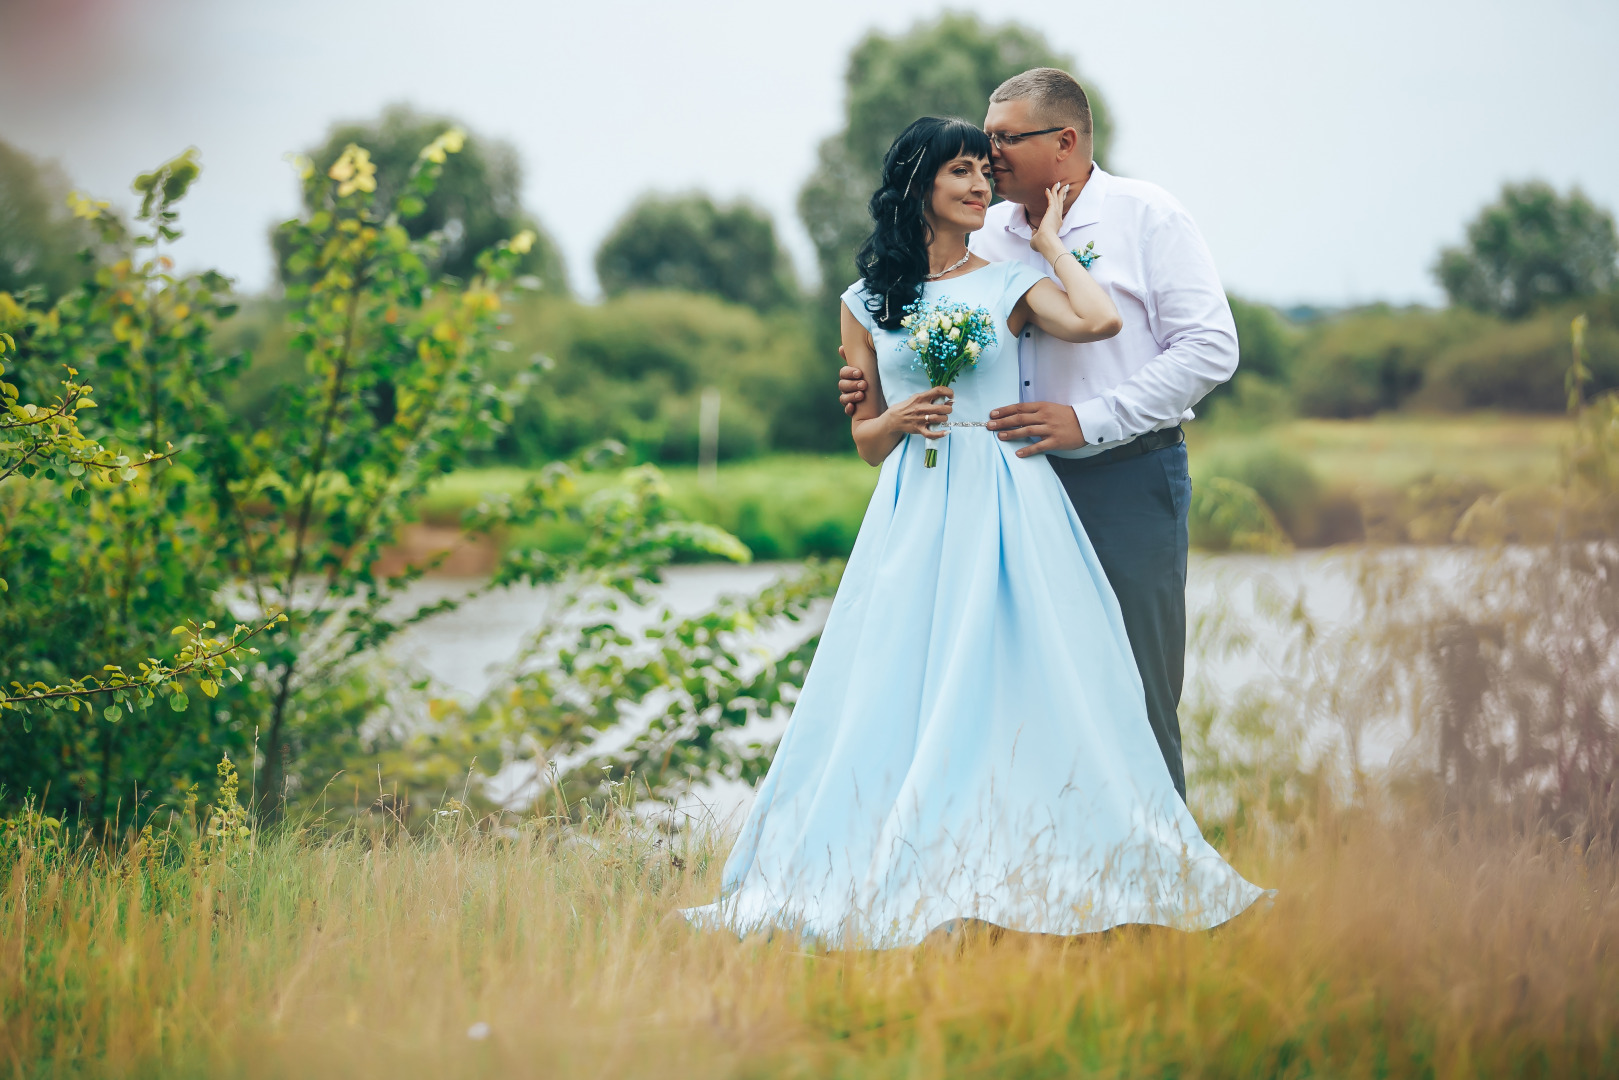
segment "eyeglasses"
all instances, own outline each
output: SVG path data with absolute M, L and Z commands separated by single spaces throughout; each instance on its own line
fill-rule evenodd
M 990 132 L 985 132 L 996 150 L 1002 150 L 1007 146 L 1015 146 L 1027 138 L 1066 130 L 1067 124 L 1038 130 L 1019 133 L 1010 133 L 1006 134 Z

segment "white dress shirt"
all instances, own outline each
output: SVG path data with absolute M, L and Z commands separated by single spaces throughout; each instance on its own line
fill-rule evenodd
M 1107 340 L 1078 345 L 1058 340 L 1031 326 L 1024 331 L 1019 350 L 1023 400 L 1060 402 L 1073 405 L 1087 446 L 1058 456 L 1087 457 L 1152 430 L 1169 427 L 1193 417 L 1192 405 L 1234 374 L 1238 361 L 1238 344 L 1232 313 L 1208 249 L 1191 217 L 1173 197 L 1152 183 L 1116 177 L 1093 165 L 1092 174 L 1063 220 L 1060 236 L 1066 248 L 1083 250 L 1094 241 L 1091 274 L 1113 299 L 1123 322 L 1121 332 Z M 1029 246 L 1033 232 L 1020 205 L 1004 201 L 989 208 L 984 227 L 970 238 L 970 248 L 987 261 L 1021 261 L 1057 280 L 1049 264 Z

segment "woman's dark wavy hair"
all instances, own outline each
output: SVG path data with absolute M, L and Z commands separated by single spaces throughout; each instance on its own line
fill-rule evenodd
M 881 328 L 898 329 L 904 308 L 920 297 L 929 266 L 927 250 L 932 234 L 923 214 L 939 169 L 948 161 L 962 155 L 989 160 L 992 148 L 986 134 L 970 122 L 955 118 L 924 117 L 911 123 L 892 144 L 884 158 L 881 185 L 871 198 L 868 207 L 876 228 L 858 252 L 857 264 L 868 292 L 867 307 Z

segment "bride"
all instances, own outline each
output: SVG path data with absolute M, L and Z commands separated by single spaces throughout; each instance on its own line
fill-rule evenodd
M 1121 326 L 1113 302 L 1057 237 L 1065 192 L 1054 188 L 1033 243 L 1063 285 L 1020 263 L 988 263 L 967 251 L 967 235 L 982 226 L 992 193 L 988 136 L 965 121 L 924 118 L 910 125 L 890 147 L 870 209 L 876 228 L 858 256 L 864 279 L 842 295 L 842 337 L 849 364 L 877 374 L 851 425 L 857 449 L 881 474 L 793 715 L 725 868 L 720 900 L 685 913 L 695 924 L 737 931 L 788 929 L 836 947 L 909 945 L 955 920 L 974 919 L 1016 931 L 1072 935 L 1142 922 L 1198 930 L 1232 919 L 1262 894 L 1209 847 L 1176 790 L 1147 720 L 1143 690 L 1114 595 L 1055 472 L 1039 457 L 1022 458 L 984 426 L 991 408 L 1019 398 L 1017 340 L 1027 326 L 1075 343 L 1111 337 Z M 953 387 L 930 388 L 903 320 L 912 306 L 945 301 L 977 311 L 994 333 Z

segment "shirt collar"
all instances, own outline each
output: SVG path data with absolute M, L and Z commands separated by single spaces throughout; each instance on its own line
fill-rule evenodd
M 1064 217 L 1061 232 L 1066 233 L 1071 230 L 1098 223 L 1101 219 L 1101 209 L 1106 196 L 1107 181 L 1110 177 L 1099 165 L 1093 162 L 1090 176 L 1075 201 Z M 1031 239 L 1034 231 L 1020 208 L 1013 208 L 1004 229 L 1026 240 Z

